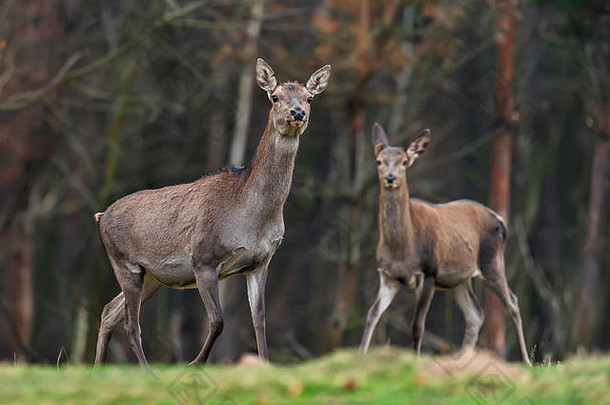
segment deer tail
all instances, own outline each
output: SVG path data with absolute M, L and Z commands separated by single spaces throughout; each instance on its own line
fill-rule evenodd
M 508 233 L 506 222 L 502 216 L 495 212 L 490 210 L 492 215 L 496 220 L 498 224 L 498 229 L 502 238 L 503 241 L 505 241 L 507 237 L 507 231 Z
M 501 217 L 499 215 L 498 221 L 501 228 L 501 235 L 503 240 L 506 241 L 507 235 L 507 226 L 505 220 Z
M 93 216 L 96 223 L 99 223 L 100 219 L 104 213 L 102 212 L 97 212 L 99 213 L 95 213 Z

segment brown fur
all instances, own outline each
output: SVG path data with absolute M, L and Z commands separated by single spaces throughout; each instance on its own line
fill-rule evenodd
M 323 67 L 311 76 L 306 86 L 291 83 L 278 85 L 273 70 L 260 58 L 256 66 L 258 84 L 273 100 L 268 122 L 250 167 L 243 169 L 225 169 L 190 183 L 136 192 L 120 199 L 94 218 L 99 221 L 99 232 L 122 292 L 103 309 L 97 346 L 96 363 L 105 361 L 108 343 L 113 329 L 123 318 L 132 348 L 141 366 L 147 363 L 141 345 L 139 319 L 140 306 L 163 285 L 175 288 L 198 288 L 207 311 L 210 326 L 207 338 L 200 352 L 193 362 L 207 360 L 213 344 L 224 326 L 218 296 L 218 280 L 239 273 L 246 274 L 250 302 L 259 356 L 267 358 L 265 332 L 264 291 L 268 264 L 284 235 L 283 206 L 289 194 L 299 137 L 307 127 L 311 98 L 326 88 L 331 66 Z M 304 113 L 302 120 L 293 119 L 290 109 L 300 108 Z
M 377 249 L 377 264 L 381 279 L 378 298 L 370 309 L 360 350 L 366 351 L 376 323 L 395 295 L 400 283 L 416 289 L 417 303 L 413 327 L 414 349 L 419 354 L 424 329 L 425 317 L 435 289 L 454 289 L 456 301 L 467 319 L 463 347 L 471 347 L 475 345 L 483 318 L 483 313 L 471 288 L 471 277 L 482 277 L 487 284 L 501 299 L 515 326 L 523 360 L 529 364 L 516 297 L 509 289 L 504 270 L 503 250 L 506 226 L 499 215 L 487 207 L 473 201 L 460 200 L 442 204 L 433 204 L 410 198 L 405 171 L 426 150 L 430 136 L 429 130 L 423 132 L 405 149 L 389 146 L 387 136 L 381 127 L 376 123 L 373 134 L 380 186 L 379 207 L 379 241 Z

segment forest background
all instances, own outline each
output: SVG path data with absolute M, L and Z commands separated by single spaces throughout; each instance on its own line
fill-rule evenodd
M 610 318 L 607 313 L 610 257 L 610 204 L 604 202 L 610 183 L 606 162 L 610 146 L 610 4 L 603 0 L 480 1 L 338 0 L 296 1 L 235 0 L 183 1 L 4 0 L 0 14 L 0 359 L 48 363 L 63 357 L 74 364 L 93 360 L 100 310 L 119 290 L 91 215 L 133 191 L 192 181 L 223 166 L 248 164 L 264 128 L 270 103 L 253 81 L 255 58 L 264 57 L 274 68 L 279 80 L 304 80 L 317 68 L 329 62 L 334 67 L 328 91 L 313 101 L 311 123 L 302 138 L 291 193 L 285 207 L 286 237 L 271 263 L 267 292 L 267 332 L 272 362 L 293 362 L 322 355 L 338 347 L 358 345 L 368 307 L 376 297 L 377 183 L 370 135 L 373 122 L 384 124 L 393 143 L 406 145 L 409 136 L 426 127 L 432 129 L 431 149 L 409 172 L 410 194 L 437 203 L 465 197 L 489 204 L 509 220 L 506 260 L 509 283 L 519 298 L 528 348 L 536 361 L 559 360 L 578 351 L 609 350 Z M 182 363 L 196 356 L 208 323 L 197 291 L 161 289 L 142 311 L 142 337 L 149 361 Z M 225 328 L 211 355 L 214 362 L 231 361 L 256 348 L 242 276 L 221 283 Z M 435 295 L 427 323 L 424 350 L 438 354 L 454 350 L 461 341 L 464 320 L 447 291 Z M 479 343 L 516 360 L 518 355 L 512 328 L 507 326 L 501 309 L 478 281 L 474 287 L 488 315 Z M 413 293 L 400 293 L 377 329 L 373 343 L 410 347 Z M 109 352 L 110 362 L 135 361 L 121 327 L 116 329 Z

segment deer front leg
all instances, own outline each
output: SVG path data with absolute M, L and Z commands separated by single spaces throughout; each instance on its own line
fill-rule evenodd
M 196 283 L 207 313 L 209 324 L 209 332 L 204 344 L 200 352 L 190 364 L 192 365 L 202 361 L 207 361 L 213 345 L 216 340 L 221 333 L 224 325 L 222 314 L 219 301 L 218 284 L 218 277 L 214 269 L 207 267 L 203 267 L 195 270 Z
M 269 260 L 267 260 L 264 265 L 246 275 L 247 281 L 247 288 L 248 296 L 256 338 L 258 355 L 263 359 L 268 360 L 268 354 L 265 329 L 265 304 L 264 295 L 268 271 L 268 267 Z
M 384 273 L 380 271 L 380 283 L 377 298 L 369 310 L 363 335 L 359 349 L 360 353 L 366 353 L 368 349 L 374 330 L 382 314 L 383 314 L 394 298 L 400 287 L 400 284 L 395 280 L 389 277 Z
M 425 321 L 428 310 L 434 294 L 434 279 L 431 277 L 425 277 L 423 282 L 419 289 L 416 292 L 416 310 L 412 326 L 413 344 L 415 353 L 419 356 L 420 353 L 422 340 L 425 328 Z

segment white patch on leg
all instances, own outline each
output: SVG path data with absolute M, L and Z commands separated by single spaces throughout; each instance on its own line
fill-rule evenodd
M 383 314 L 394 298 L 398 291 L 400 287 L 400 283 L 395 280 L 388 277 L 383 273 L 380 273 L 380 280 L 379 297 L 380 301 L 379 310 L 379 316 Z
M 381 316 L 393 300 L 400 287 L 400 283 L 386 275 L 386 274 L 382 269 L 378 269 L 380 276 L 380 285 L 376 301 L 369 310 L 369 314 L 367 316 L 367 325 L 366 325 L 360 349 L 364 354 L 367 351 L 376 326 Z M 377 306 L 376 311 L 372 311 L 376 304 Z
M 256 271 L 252 272 L 246 274 L 247 282 L 247 289 L 249 302 L 251 309 L 255 308 L 261 297 L 264 292 L 264 286 L 266 282 L 266 268 L 263 268 Z

